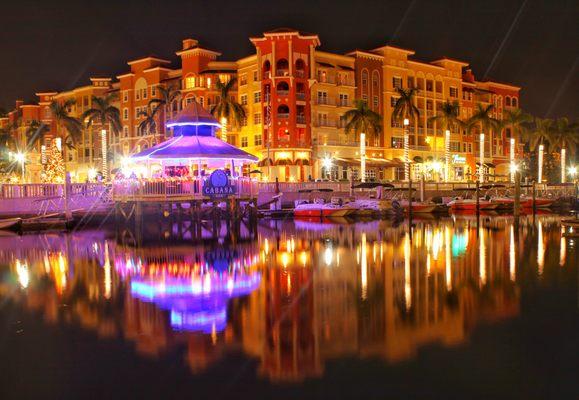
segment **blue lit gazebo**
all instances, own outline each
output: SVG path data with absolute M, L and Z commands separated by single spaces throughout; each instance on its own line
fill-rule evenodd
M 194 100 L 174 118 L 167 123 L 167 127 L 174 129 L 174 136 L 166 141 L 140 152 L 130 157 L 129 162 L 142 168 L 135 168 L 145 177 L 182 176 L 199 176 L 208 175 L 213 169 L 227 169 L 235 176 L 240 176 L 242 166 L 258 162 L 258 158 L 236 147 L 217 138 L 215 134 L 217 129 L 221 127 L 217 120 Z

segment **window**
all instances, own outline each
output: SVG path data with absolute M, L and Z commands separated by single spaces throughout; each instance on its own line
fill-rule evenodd
M 240 96 L 240 101 L 241 105 L 245 105 L 244 106 L 248 104 L 247 97 L 247 96 L 248 95 L 244 94 Z
M 417 88 L 420 90 L 424 90 L 424 78 L 417 78 Z
M 454 141 L 450 141 L 449 146 L 450 144 L 450 151 L 453 152 L 460 152 L 460 142 Z
M 373 96 L 373 106 L 376 110 L 379 106 L 379 97 L 377 96 Z
M 138 118 L 136 119 L 140 118 L 140 116 L 141 108 L 139 107 L 135 107 L 135 118 Z
M 260 134 L 258 134 L 254 136 L 254 145 L 257 146 L 261 146 L 262 144 L 262 135 Z
M 244 136 L 245 137 L 241 137 L 241 147 L 248 147 L 248 138 Z
M 453 98 L 458 98 L 458 88 L 454 87 L 450 87 L 449 90 L 449 96 Z
M 186 97 L 185 103 L 186 101 L 186 105 L 187 105 L 191 104 L 194 100 L 194 98 L 192 97 L 188 97 L 187 99 Z
M 207 77 L 206 80 L 206 86 L 207 88 L 211 88 L 211 81 L 212 83 L 211 77 Z
M 362 95 L 362 99 L 366 104 L 368 99 L 368 98 L 369 97 L 365 94 Z
M 254 93 L 254 103 L 260 103 L 261 101 L 261 92 L 259 91 L 255 92 Z
M 397 88 L 401 89 L 402 87 L 402 78 L 400 77 L 393 77 L 392 81 L 393 87 L 393 88 Z
M 202 96 L 198 97 L 197 98 L 197 99 L 199 103 L 203 108 L 204 104 L 204 97 L 200 97 Z
M 255 112 L 253 116 L 253 122 L 255 125 L 260 124 L 261 124 L 261 113 L 259 112 Z
M 349 106 L 349 95 L 344 93 L 340 93 L 339 96 L 339 105 L 342 106 Z
M 239 78 L 239 84 L 242 86 L 247 84 L 247 74 L 241 74 Z
M 185 80 L 185 88 L 189 89 L 190 88 L 194 88 L 195 86 L 195 77 L 193 76 L 187 76 Z
M 511 103 L 513 107 L 517 107 L 517 98 L 512 98 L 512 102 Z
M 123 120 L 128 120 L 129 117 L 128 108 L 124 108 L 123 111 Z
M 367 71 L 363 71 L 362 74 L 362 82 L 363 90 L 367 90 L 368 80 L 368 73 Z
M 408 77 L 407 82 L 408 88 L 413 88 L 415 83 L 414 82 L 414 77 Z
M 507 106 L 511 106 L 511 98 L 507 96 L 505 99 L 505 105 Z
M 123 102 L 128 102 L 128 91 L 124 90 L 126 91 L 123 91 Z
M 426 108 L 428 111 L 432 111 L 433 109 L 433 102 L 431 100 L 427 100 L 426 103 Z
M 129 130 L 128 126 L 123 126 L 123 137 L 128 137 L 129 135 Z
M 253 72 L 253 81 L 258 81 L 258 71 L 256 70 L 254 71 Z
M 151 89 L 151 97 L 155 97 L 156 95 L 156 86 L 152 86 Z
M 241 122 L 242 126 L 247 126 L 247 117 L 243 117 L 245 118 L 242 118 Z
M 143 88 L 142 91 L 142 97 L 143 99 L 147 99 L 148 95 L 148 91 L 147 88 Z
M 135 90 L 135 100 L 140 100 L 140 94 L 141 96 L 140 90 Z
M 391 144 L 392 148 L 398 149 L 402 149 L 404 146 L 404 138 L 402 137 L 392 137 L 391 140 Z
M 435 84 L 435 89 L 436 93 L 442 93 L 442 82 L 440 81 L 436 81 Z
M 432 91 L 434 90 L 433 85 L 433 81 L 431 80 L 426 80 L 426 90 L 428 91 Z
M 317 94 L 318 104 L 328 104 L 328 93 L 323 91 L 318 91 Z

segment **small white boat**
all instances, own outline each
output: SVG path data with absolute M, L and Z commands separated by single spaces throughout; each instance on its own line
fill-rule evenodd
M 0 230 L 19 230 L 22 225 L 22 218 L 10 218 L 8 219 L 4 219 L 0 220 Z
M 294 217 L 299 218 L 316 218 L 339 217 L 344 217 L 355 213 L 356 209 L 352 207 L 349 203 L 345 204 L 323 203 L 318 201 L 313 203 L 301 203 L 296 205 L 294 211 Z

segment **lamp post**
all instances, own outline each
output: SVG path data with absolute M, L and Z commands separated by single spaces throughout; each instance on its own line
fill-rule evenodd
M 561 150 L 561 183 L 566 183 L 566 150 L 567 149 L 563 148 Z
M 360 133 L 360 156 L 361 178 L 361 182 L 365 182 L 366 180 L 365 173 L 366 175 L 366 156 L 365 151 L 366 147 L 365 142 L 365 133 Z
M 538 165 L 538 183 L 542 183 L 543 167 L 544 146 L 543 144 L 542 144 L 540 145 L 539 146 Z
M 106 182 L 108 178 L 108 170 L 107 149 L 107 132 L 105 129 L 101 129 L 101 135 L 102 157 L 102 170 L 103 180 Z
M 450 133 L 451 133 L 449 129 L 448 128 L 445 132 L 445 182 L 448 182 L 450 179 Z
M 484 183 L 484 152 L 485 150 L 484 145 L 484 141 L 485 137 L 484 133 L 480 133 L 480 143 L 479 147 L 480 147 L 479 151 L 480 155 L 479 156 L 480 160 L 479 171 L 479 181 L 480 183 Z
M 20 163 L 21 165 L 21 183 L 24 183 L 25 177 L 25 170 L 24 172 L 25 164 L 25 154 L 21 152 L 19 152 L 14 155 L 16 161 Z
M 515 166 L 515 139 L 511 137 L 510 142 L 510 173 L 511 182 L 514 183 L 515 181 L 515 175 L 516 171 Z
M 408 129 L 409 121 L 408 117 L 403 120 L 404 128 L 404 150 L 405 176 L 405 180 L 408 181 L 410 180 L 409 157 L 409 134 Z

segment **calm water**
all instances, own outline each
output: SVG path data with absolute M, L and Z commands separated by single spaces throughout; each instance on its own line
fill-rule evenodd
M 212 237 L 204 227 L 204 241 L 191 242 L 190 233 L 151 224 L 142 232 L 109 231 L 0 237 L 0 399 L 44 398 L 199 398 L 411 398 L 579 398 L 579 315 L 577 239 L 563 237 L 558 217 L 548 215 L 523 219 L 516 230 L 510 217 L 472 218 L 416 221 L 410 236 L 407 225 L 385 221 L 351 224 L 262 221 L 254 235 L 243 228 L 233 239 L 222 232 Z

